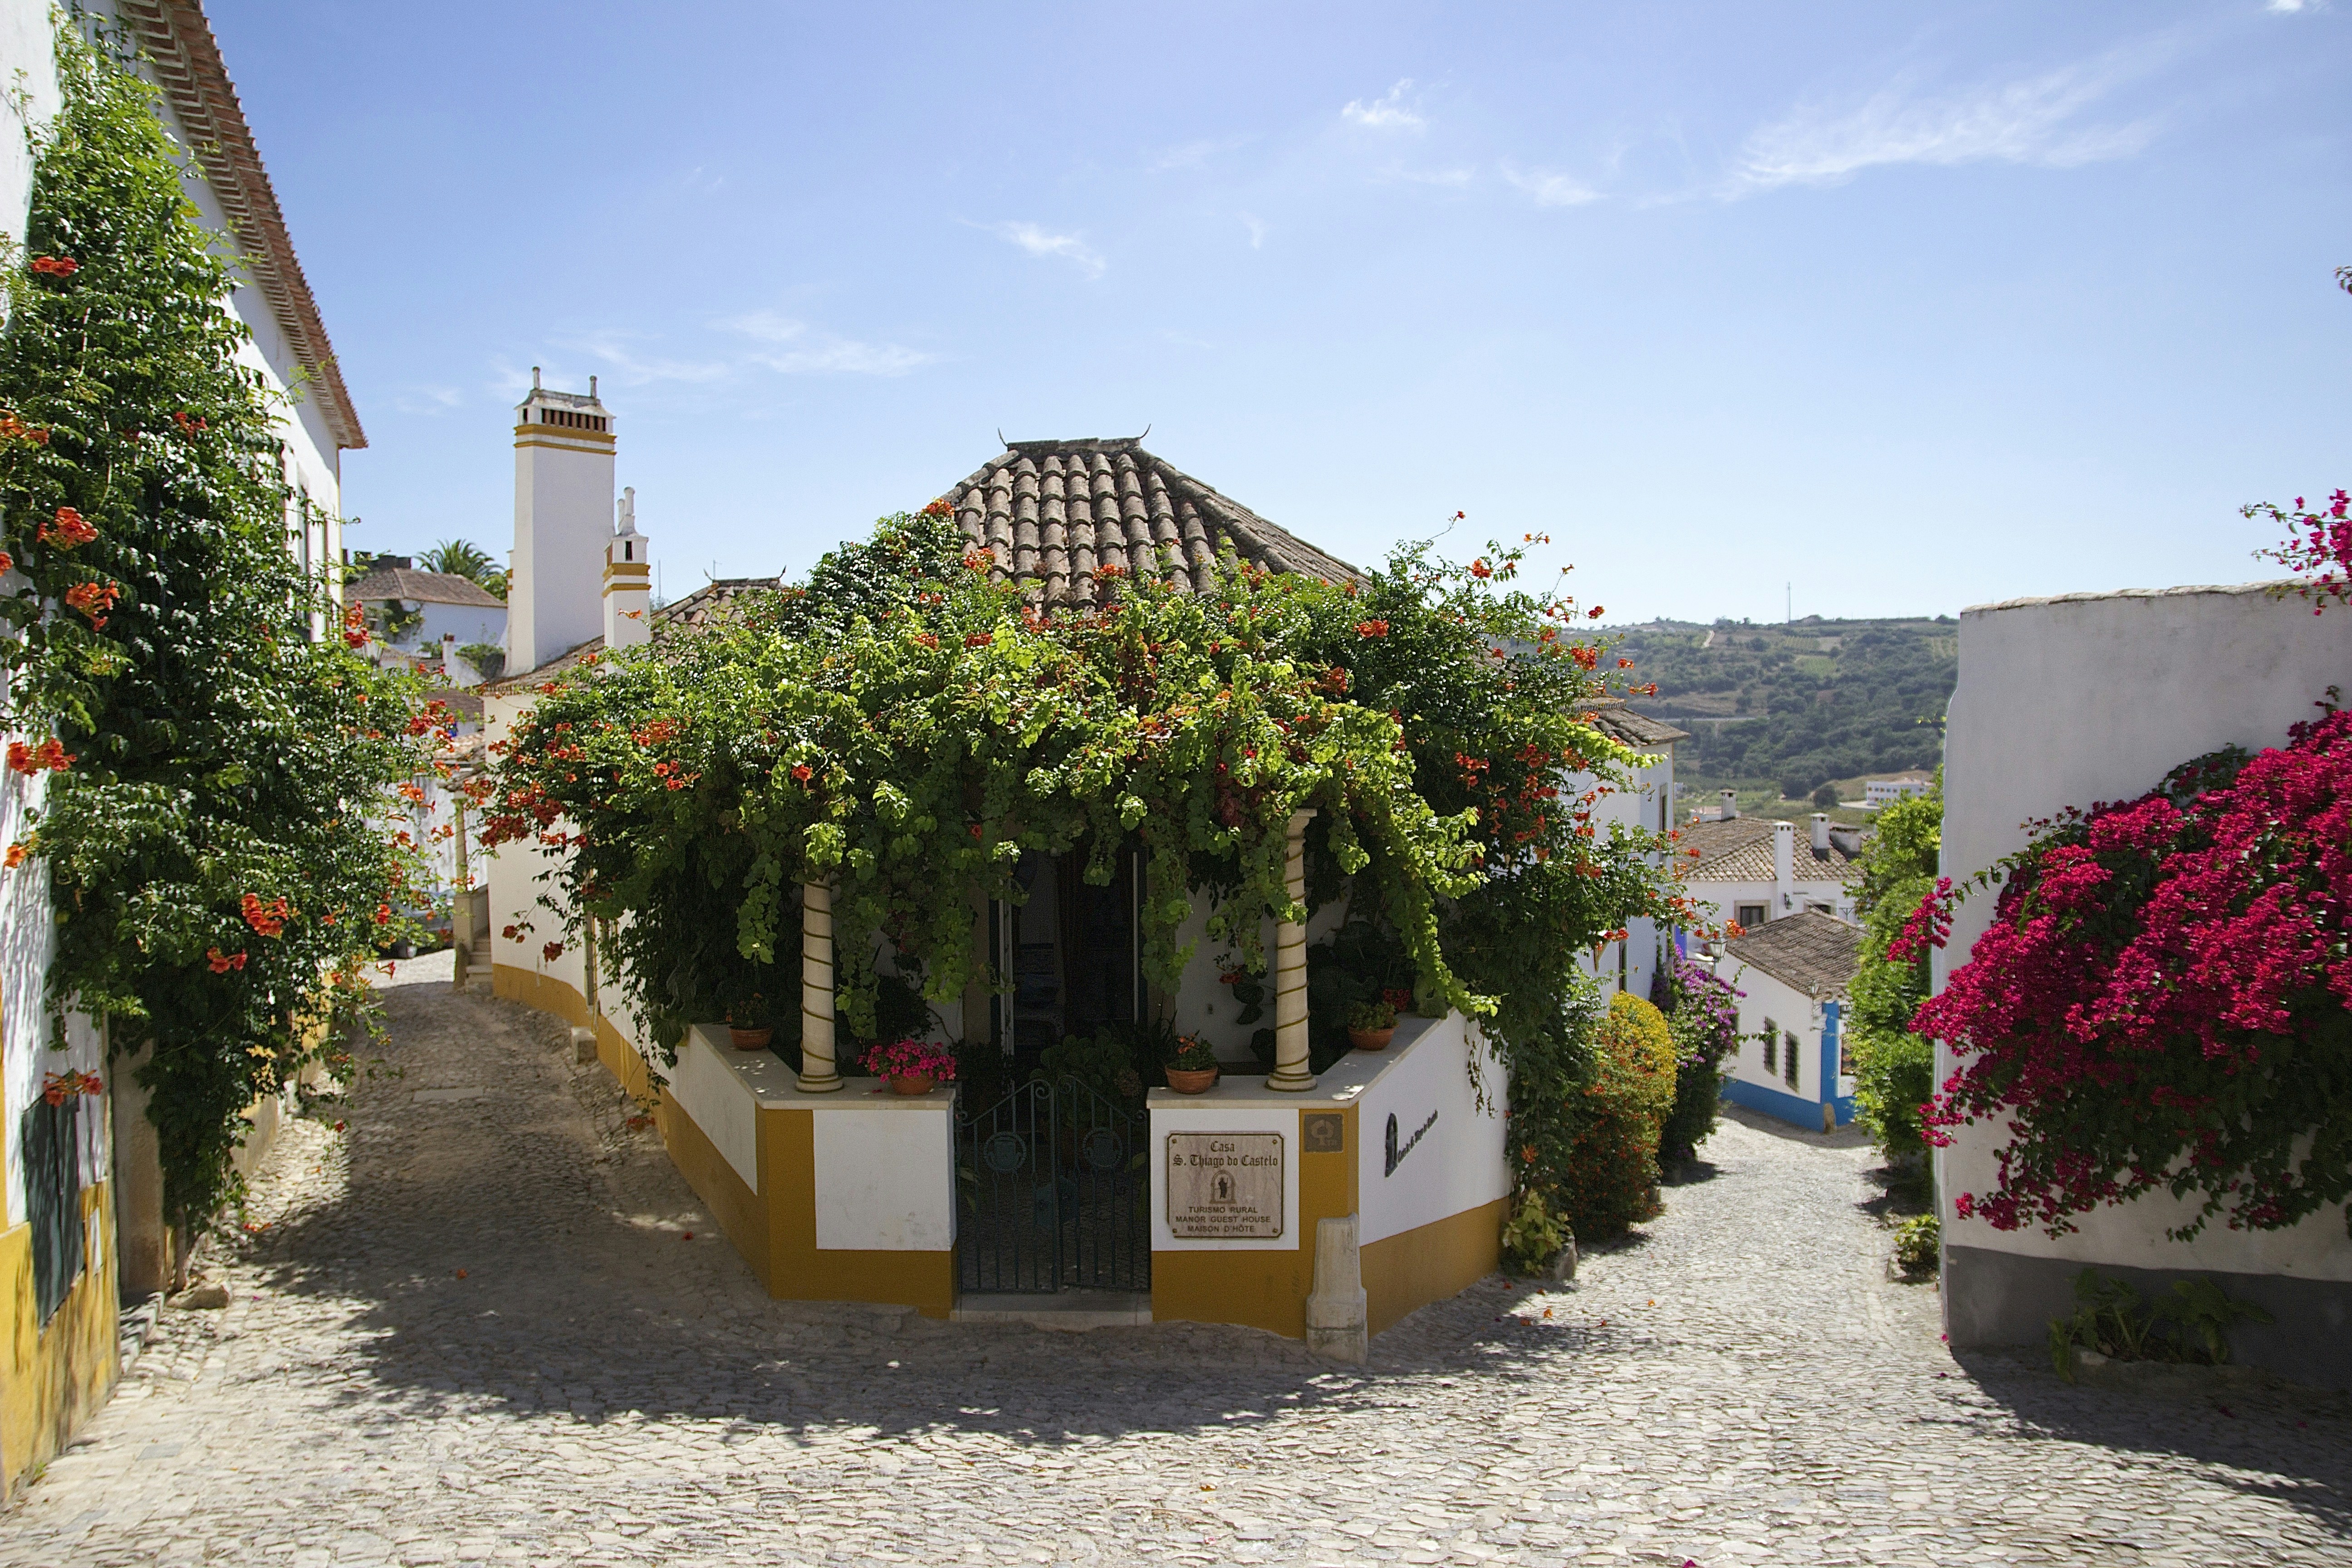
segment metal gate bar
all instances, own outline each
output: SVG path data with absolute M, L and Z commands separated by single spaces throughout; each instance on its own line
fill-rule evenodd
M 1137 1292 L 1150 1289 L 1149 1173 L 1142 1156 L 1147 1118 L 1066 1076 L 1057 1083 L 1037 1080 L 1023 1084 L 992 1106 L 966 1114 L 960 1107 L 957 1131 L 959 1200 L 958 1276 L 960 1290 L 971 1293 L 1049 1293 L 1068 1288 Z

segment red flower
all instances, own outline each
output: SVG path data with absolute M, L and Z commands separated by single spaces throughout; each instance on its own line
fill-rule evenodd
M 97 531 L 73 507 L 62 506 L 58 508 L 53 520 L 45 520 L 38 527 L 37 537 L 39 542 L 57 544 L 60 548 L 70 549 L 96 539 Z
M 1601 616 L 1605 612 L 1605 606 L 1596 605 L 1587 612 L 1588 618 L 1596 619 Z
M 974 647 L 987 646 L 993 643 L 993 633 L 979 632 L 967 634 L 964 640 L 966 647 Z
M 1492 576 L 1492 569 L 1483 557 L 1473 562 L 1468 570 L 1473 576 L 1483 580 Z
M 52 737 L 37 747 L 29 747 L 23 742 L 10 742 L 6 754 L 6 765 L 12 770 L 26 776 L 34 776 L 45 770 L 63 771 L 74 762 L 75 755 L 64 752 L 60 742 Z
M 944 498 L 937 498 L 928 503 L 922 510 L 921 516 L 932 518 L 948 518 L 953 516 L 953 509 Z
M 1360 637 L 1368 638 L 1386 637 L 1390 629 L 1389 623 L 1384 619 L 1374 619 L 1360 622 L 1355 628 Z
M 248 954 L 241 951 L 234 954 L 224 954 L 218 947 L 212 947 L 206 952 L 211 972 L 216 973 L 225 973 L 234 970 L 242 970 L 247 963 Z
M 247 924 L 259 935 L 275 938 L 280 935 L 292 912 L 288 900 L 281 896 L 265 902 L 257 895 L 248 892 L 241 899 L 241 912 Z
M 994 558 L 992 551 L 982 549 L 967 552 L 961 562 L 966 570 L 975 572 L 982 571 L 993 564 Z
M 6 868 L 12 869 L 22 866 L 29 857 L 29 850 L 27 845 L 22 842 L 10 844 L 5 851 L 5 863 Z
M 542 956 L 545 961 L 551 963 L 561 957 L 564 950 L 564 944 L 560 942 L 549 942 L 542 946 Z
M 1104 562 L 1097 566 L 1094 574 L 1097 580 L 1109 579 L 1116 579 L 1127 574 L 1127 569 L 1115 562 Z
M 343 618 L 343 637 L 348 647 L 357 648 L 365 645 L 370 639 L 364 625 L 364 605 L 355 602 L 347 607 Z
M 15 563 L 12 556 L 4 551 L 0 551 L 0 574 L 5 574 L 14 569 Z
M 29 270 L 36 274 L 64 278 L 72 276 L 79 268 L 79 263 L 69 258 L 44 256 L 37 257 L 29 265 Z
M 814 770 L 809 764 L 795 764 L 791 771 L 791 775 L 795 783 L 804 785 L 810 782 L 814 775 Z
M 121 590 L 119 584 L 110 582 L 104 584 L 90 583 L 79 584 L 68 590 L 65 598 L 67 605 L 89 617 L 93 629 L 102 628 L 107 619 L 107 614 L 121 596 Z
M 1576 646 L 1570 649 L 1571 657 L 1580 668 L 1588 670 L 1596 669 L 1600 656 L 1598 650 L 1591 647 Z

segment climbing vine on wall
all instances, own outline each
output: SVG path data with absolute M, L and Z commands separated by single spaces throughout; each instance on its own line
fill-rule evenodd
M 1005 980 L 986 973 L 973 918 L 983 899 L 1020 899 L 1013 873 L 1024 851 L 1087 852 L 1088 878 L 1107 882 L 1121 848 L 1139 847 L 1147 860 L 1143 931 L 1147 973 L 1170 992 L 1193 954 L 1178 938 L 1197 891 L 1213 895 L 1207 938 L 1245 970 L 1264 972 L 1263 919 L 1305 916 L 1283 885 L 1286 824 L 1297 809 L 1316 811 L 1309 844 L 1324 881 L 1396 933 L 1428 995 L 1486 1017 L 1517 1073 L 1560 1105 L 1528 1121 L 1528 1180 L 1557 1181 L 1573 1130 L 1551 1133 L 1589 1068 L 1589 1033 L 1569 1003 L 1577 960 L 1636 916 L 1689 917 L 1646 835 L 1596 826 L 1597 793 L 1622 776 L 1631 756 L 1586 721 L 1607 689 L 1601 649 L 1574 628 L 1591 612 L 1513 587 L 1520 554 L 1498 549 L 1463 567 L 1412 548 L 1361 582 L 1331 584 L 1226 561 L 1211 593 L 1197 595 L 1099 571 L 1097 608 L 1042 616 L 964 546 L 941 502 L 828 558 L 807 584 L 744 597 L 717 626 L 544 681 L 503 748 L 485 830 L 493 842 L 535 841 L 551 855 L 550 904 L 571 926 L 598 919 L 631 999 L 665 1043 L 715 1012 L 728 966 L 750 964 L 788 991 L 799 882 L 832 881 L 844 1011 L 861 1033 L 874 1026 L 869 933 L 882 933 L 935 1001 Z
M 64 105 L 38 142 L 25 254 L 16 258 L 0 361 L 0 666 L 7 677 L 5 787 L 26 792 L 32 830 L 6 851 L 6 876 L 47 876 L 58 917 L 49 1005 L 106 1016 L 116 1053 L 153 1046 L 140 1073 L 161 1138 L 167 1211 L 183 1231 L 203 1226 L 230 1192 L 242 1110 L 324 1050 L 331 1019 L 362 1005 L 362 962 L 398 928 L 417 874 L 416 849 L 372 825 L 372 814 L 443 735 L 441 724 L 350 646 L 324 584 L 303 577 L 286 544 L 297 505 L 274 426 L 280 413 L 258 374 L 237 359 L 248 338 L 226 304 L 237 279 L 184 195 L 182 157 L 158 121 L 152 90 L 68 25 L 56 39 Z

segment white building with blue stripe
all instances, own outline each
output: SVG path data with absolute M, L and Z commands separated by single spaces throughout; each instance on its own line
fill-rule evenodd
M 1854 1114 L 1853 1065 L 1843 1026 L 1848 989 L 1858 970 L 1862 933 L 1856 926 L 1810 909 L 1769 922 L 1725 944 L 1716 972 L 1738 991 L 1740 1041 L 1737 1056 L 1728 1062 L 1724 1098 L 1796 1125 L 1823 1130 L 1851 1122 Z

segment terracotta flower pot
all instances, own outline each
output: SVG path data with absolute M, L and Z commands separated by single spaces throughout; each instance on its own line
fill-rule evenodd
M 891 1076 L 887 1079 L 891 1089 L 896 1095 L 917 1096 L 929 1093 L 935 1088 L 936 1080 L 930 1074 L 899 1074 Z
M 1385 1048 L 1391 1041 L 1397 1026 L 1393 1025 L 1384 1028 L 1372 1030 L 1349 1028 L 1348 1032 L 1351 1046 L 1357 1050 L 1376 1051 Z
M 1192 1095 L 1204 1093 L 1215 1085 L 1220 1075 L 1220 1069 L 1214 1067 L 1203 1069 L 1182 1069 L 1171 1067 L 1164 1069 L 1168 1086 L 1179 1093 Z
M 741 1027 L 730 1025 L 729 1031 L 731 1042 L 738 1050 L 753 1051 L 768 1048 L 774 1032 L 772 1026 Z

